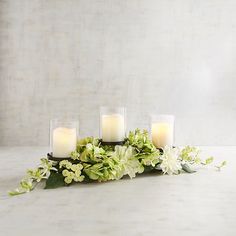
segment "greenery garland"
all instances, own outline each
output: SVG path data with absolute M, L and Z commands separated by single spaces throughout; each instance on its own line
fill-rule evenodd
M 89 182 L 94 181 L 103 182 L 113 180 L 118 180 L 127 175 L 131 178 L 133 178 L 138 174 L 152 170 L 161 171 L 165 174 L 178 174 L 184 171 L 190 173 L 196 172 L 191 167 L 196 164 L 207 165 L 213 162 L 213 157 L 210 157 L 203 161 L 200 157 L 198 148 L 188 146 L 181 149 L 180 148 L 166 147 L 162 150 L 157 149 L 152 143 L 146 130 L 141 131 L 137 128 L 134 132 L 130 132 L 125 141 L 124 145 L 120 146 L 104 146 L 98 138 L 89 137 L 79 140 L 77 144 L 77 150 L 71 153 L 71 160 L 53 161 L 49 160 L 46 158 L 42 158 L 39 166 L 35 169 L 29 169 L 26 176 L 22 180 L 19 187 L 13 191 L 8 193 L 12 196 L 28 192 L 34 189 L 37 184 L 42 180 L 46 180 L 45 189 L 55 188 L 68 185 L 79 182 Z M 219 170 L 227 163 L 224 160 L 220 165 L 215 167 Z

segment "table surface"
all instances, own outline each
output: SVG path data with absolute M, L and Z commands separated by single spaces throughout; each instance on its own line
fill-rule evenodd
M 140 176 L 131 180 L 127 179 L 95 184 L 82 184 L 56 189 L 44 190 L 42 185 L 30 193 L 9 198 L 5 192 L 15 188 L 27 169 L 36 166 L 40 157 L 44 156 L 47 151 L 48 147 L 0 147 L 0 191 L 1 195 L 0 206 L 0 235 L 54 235 L 58 236 L 63 235 L 107 235 L 111 236 L 130 235 L 198 235 L 236 235 L 236 147 L 230 146 L 226 147 L 201 147 L 203 157 L 214 155 L 216 164 L 226 159 L 228 165 L 219 172 L 213 167 L 199 168 L 195 174 L 185 174 L 174 176 L 155 174 Z

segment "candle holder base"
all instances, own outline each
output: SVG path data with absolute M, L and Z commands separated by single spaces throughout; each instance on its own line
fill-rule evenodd
M 47 153 L 47 157 L 49 160 L 56 161 L 68 160 L 72 159 L 69 157 L 60 157 L 62 158 L 58 157 L 54 157 L 53 158 L 52 153 Z
M 100 141 L 101 145 L 114 146 L 119 145 L 123 145 L 124 143 L 124 141 L 114 142 L 105 142 L 101 140 Z

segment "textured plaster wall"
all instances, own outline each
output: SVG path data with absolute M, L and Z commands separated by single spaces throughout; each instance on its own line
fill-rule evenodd
M 170 113 L 176 116 L 176 144 L 215 145 L 236 145 L 236 0 L 63 0 L 0 0 L 0 145 L 47 145 L 49 136 L 49 120 L 54 117 L 79 115 L 81 136 L 98 134 L 99 105 L 125 105 L 128 110 L 128 129 L 136 127 L 149 128 L 149 113 Z

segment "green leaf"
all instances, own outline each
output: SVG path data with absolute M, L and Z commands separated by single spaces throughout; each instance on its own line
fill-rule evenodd
M 8 192 L 8 193 L 10 196 L 14 196 L 22 194 L 26 193 L 25 192 L 25 191 L 17 189 L 16 190 Z
M 221 167 L 225 166 L 227 163 L 228 162 L 224 161 L 221 163 Z
M 143 173 L 148 173 L 153 171 L 156 170 L 154 167 L 150 166 L 145 166 L 144 169 Z
M 64 178 L 62 174 L 60 173 L 55 172 L 51 171 L 49 178 L 47 179 L 45 189 L 51 189 L 60 187 L 65 186 Z
M 181 164 L 183 170 L 188 173 L 193 173 L 197 171 L 191 169 L 189 166 L 190 165 L 185 164 Z
M 214 159 L 213 157 L 210 157 L 205 160 L 205 164 L 208 165 L 212 163 Z
M 219 172 L 222 168 L 223 167 L 227 164 L 227 163 L 228 162 L 224 161 L 219 165 L 214 167 L 218 168 L 217 169 Z

